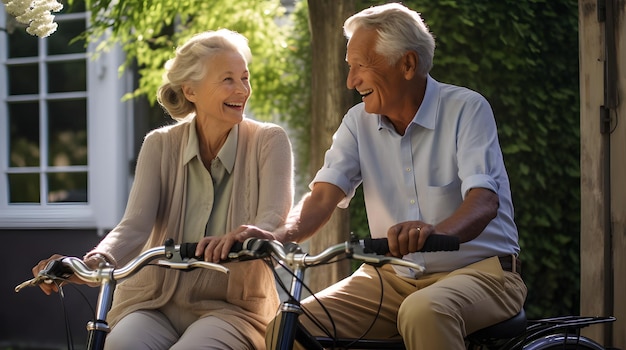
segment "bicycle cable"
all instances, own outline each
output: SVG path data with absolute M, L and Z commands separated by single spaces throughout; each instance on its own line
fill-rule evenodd
M 296 300 L 290 293 L 290 291 L 282 282 L 282 280 L 279 284 L 283 290 L 288 296 L 291 302 L 300 306 L 303 313 L 305 315 L 313 322 L 315 326 L 319 328 L 325 335 L 332 339 L 336 339 L 336 327 L 332 318 L 329 312 L 326 308 L 315 296 L 315 294 L 305 282 L 298 277 L 281 261 L 272 256 L 271 258 L 279 265 L 285 269 L 291 277 L 296 279 L 302 286 L 313 298 L 317 300 L 323 310 L 329 319 L 335 334 L 331 334 L 331 333 L 315 316 L 310 313 L 301 305 L 300 300 Z M 274 269 L 276 280 L 281 280 Z M 333 260 L 332 262 L 337 262 L 343 260 L 341 259 L 337 260 Z
M 377 311 L 372 322 L 368 328 L 364 331 L 364 333 L 353 341 L 346 345 L 346 348 L 348 348 L 364 338 L 369 332 L 373 327 L 380 314 L 382 308 L 384 291 L 384 285 L 382 277 L 378 268 L 377 267 L 373 267 L 377 274 L 379 279 L 380 289 L 381 292 L 380 295 Z
M 303 312 L 314 324 L 314 325 L 333 341 L 337 341 L 337 331 L 335 323 L 329 311 L 315 295 L 305 282 L 301 280 L 282 262 L 273 257 L 270 257 L 279 265 L 287 270 L 291 277 L 296 278 L 302 285 L 305 290 L 313 297 L 323 310 L 331 324 L 332 332 L 324 326 L 320 320 L 306 309 L 303 305 L 301 305 L 299 300 L 296 300 L 290 295 L 289 290 L 284 284 L 275 271 L 274 272 L 277 281 L 282 290 L 286 292 L 291 301 L 298 304 L 301 308 Z M 348 344 L 344 345 L 345 348 L 349 348 L 361 340 L 370 332 L 379 316 L 382 309 L 383 298 L 384 294 L 384 285 L 382 277 L 378 268 L 373 266 L 378 276 L 380 288 L 380 295 L 377 310 L 372 321 L 366 330 L 358 337 Z M 346 260 L 348 258 L 342 258 L 323 263 L 326 265 Z
M 65 328 L 66 340 L 68 346 L 68 350 L 74 350 L 74 345 L 70 322 L 69 321 L 70 317 L 66 306 L 65 297 L 65 293 L 63 288 L 63 282 L 68 282 L 68 280 L 64 278 L 59 278 L 57 277 L 51 280 L 56 286 L 58 290 L 58 294 L 61 302 L 61 306 L 63 314 L 64 324 Z M 85 302 L 89 307 L 92 315 L 95 315 L 95 310 L 84 293 L 72 283 L 70 281 L 67 285 L 74 289 L 82 297 Z
M 57 287 L 59 298 L 61 302 L 61 307 L 63 315 L 65 329 L 66 341 L 68 345 L 68 350 L 73 350 L 73 339 L 69 322 L 68 315 L 65 303 L 64 293 L 62 285 L 65 279 L 53 279 L 52 282 Z

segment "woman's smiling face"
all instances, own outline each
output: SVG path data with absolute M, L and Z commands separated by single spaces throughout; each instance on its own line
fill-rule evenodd
M 251 88 L 249 80 L 249 73 L 246 60 L 239 52 L 227 50 L 218 53 L 206 60 L 206 74 L 201 81 L 188 84 L 184 88 L 186 98 L 195 104 L 197 118 L 207 118 L 215 122 L 235 125 L 242 120 L 246 103 L 251 93 Z
M 346 58 L 349 68 L 347 83 L 348 89 L 356 89 L 361 96 L 367 112 L 389 116 L 394 114 L 394 110 L 402 106 L 401 99 L 402 93 L 401 88 L 405 79 L 402 70 L 396 65 L 390 65 L 386 57 L 378 53 L 375 48 L 378 38 L 378 34 L 375 29 L 359 28 L 353 34 L 348 42 Z

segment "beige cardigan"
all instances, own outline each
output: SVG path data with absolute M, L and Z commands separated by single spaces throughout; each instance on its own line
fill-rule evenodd
M 156 309 L 168 302 L 176 290 L 188 290 L 184 300 L 175 300 L 178 304 L 197 310 L 198 318 L 215 312 L 229 319 L 236 328 L 253 332 L 250 339 L 257 349 L 264 349 L 264 336 L 266 325 L 274 316 L 279 303 L 272 271 L 263 261 L 227 263 L 230 273 L 228 277 L 202 269 L 184 272 L 155 267 L 146 267 L 135 276 L 119 284 L 115 292 L 113 305 L 107 320 L 112 325 L 131 312 L 141 309 Z M 119 225 L 104 238 L 87 256 L 97 253 L 104 254 L 121 267 L 147 248 L 162 245 L 166 238 L 172 238 L 178 244 L 182 238 L 187 188 L 187 167 L 183 165 L 183 156 L 189 133 L 189 121 L 154 130 L 146 136 L 138 158 L 135 181 L 131 190 L 125 214 Z M 227 227 L 230 231 L 242 224 L 253 224 L 264 229 L 273 230 L 283 224 L 293 201 L 293 165 L 291 145 L 284 130 L 277 125 L 245 119 L 240 123 L 236 157 L 233 174 L 233 188 L 227 218 Z

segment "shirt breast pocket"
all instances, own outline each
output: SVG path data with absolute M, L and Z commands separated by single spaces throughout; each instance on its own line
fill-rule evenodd
M 435 225 L 449 217 L 460 205 L 463 199 L 461 193 L 461 182 L 458 178 L 447 184 L 442 186 L 423 186 L 422 188 L 418 188 L 418 200 L 423 221 L 430 224 Z

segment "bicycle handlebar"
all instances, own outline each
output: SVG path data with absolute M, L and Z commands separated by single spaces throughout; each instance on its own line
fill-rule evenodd
M 73 274 L 82 280 L 88 283 L 103 283 L 113 281 L 119 281 L 127 278 L 133 275 L 146 265 L 157 259 L 162 259 L 157 262 L 156 265 L 177 269 L 191 269 L 199 267 L 205 268 L 225 273 L 230 271 L 222 265 L 194 259 L 183 259 L 180 254 L 180 245 L 173 245 L 173 240 L 169 239 L 163 245 L 146 250 L 126 265 L 120 268 L 116 268 L 112 265 L 104 264 L 95 269 L 88 267 L 82 259 L 75 257 L 64 257 L 60 259 L 51 261 L 33 278 L 22 283 L 15 287 L 15 291 L 18 292 L 25 287 L 34 286 L 44 283 L 52 283 L 55 279 L 64 280 Z
M 410 261 L 384 255 L 389 252 L 388 242 L 386 238 L 373 239 L 369 238 L 361 239 L 353 238 L 349 241 L 331 246 L 317 255 L 310 255 L 301 251 L 300 246 L 295 243 L 284 245 L 277 241 L 257 238 L 249 238 L 242 243 L 236 242 L 227 258 L 238 261 L 263 258 L 273 255 L 290 265 L 313 266 L 323 264 L 340 255 L 344 254 L 349 258 L 359 260 L 372 265 L 380 266 L 390 264 L 413 268 L 423 271 L 424 267 Z M 458 237 L 436 234 L 431 234 L 426 241 L 420 252 L 453 251 L 458 250 L 461 244 Z M 194 254 L 198 243 L 181 243 L 180 250 L 182 258 L 191 258 L 202 259 Z
M 50 283 L 55 279 L 66 280 L 72 273 L 84 281 L 90 283 L 102 283 L 121 280 L 130 277 L 146 265 L 156 259 L 166 258 L 158 261 L 156 265 L 179 269 L 190 269 L 200 267 L 226 273 L 230 272 L 224 265 L 202 261 L 200 257 L 195 256 L 196 243 L 184 243 L 175 246 L 170 238 L 164 245 L 146 250 L 126 265 L 120 268 L 115 268 L 110 265 L 102 265 L 95 269 L 91 269 L 80 258 L 72 257 L 67 257 L 49 262 L 45 269 L 39 272 L 38 276 L 26 281 L 15 287 L 16 293 L 26 286 L 35 286 L 41 283 Z M 237 242 L 233 245 L 226 261 L 243 261 L 268 257 L 272 255 L 289 264 L 308 267 L 323 264 L 342 254 L 349 258 L 359 260 L 372 265 L 381 266 L 385 264 L 391 264 L 413 268 L 423 271 L 423 267 L 410 261 L 383 255 L 389 252 L 387 238 L 377 239 L 353 239 L 330 247 L 315 256 L 302 252 L 299 245 L 292 243 L 284 245 L 277 241 L 257 238 L 250 238 L 242 243 Z M 459 250 L 459 241 L 457 237 L 432 234 L 428 238 L 421 252 L 444 251 Z

